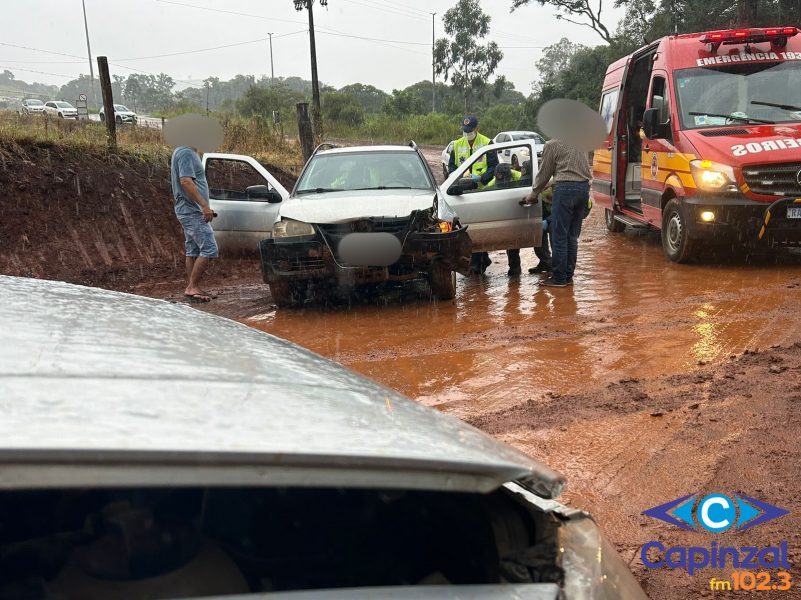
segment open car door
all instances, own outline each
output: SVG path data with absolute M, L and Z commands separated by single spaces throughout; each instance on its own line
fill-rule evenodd
M 220 252 L 227 254 L 256 253 L 261 240 L 272 237 L 272 227 L 277 219 L 280 204 L 289 197 L 289 192 L 254 158 L 243 155 L 208 153 L 203 156 L 203 164 L 209 187 L 211 209 L 218 214 L 212 223 Z
M 442 185 L 448 203 L 457 214 L 461 223 L 467 225 L 474 252 L 536 247 L 540 246 L 542 235 L 542 208 L 540 202 L 529 207 L 520 206 L 519 202 L 531 191 L 533 179 L 536 175 L 538 168 L 535 140 L 521 140 L 485 146 L 474 154 L 451 174 Z M 488 153 L 497 153 L 500 165 L 507 152 L 525 159 L 520 169 L 510 168 L 510 175 L 502 181 L 498 177 L 484 185 L 464 177 L 474 163 Z M 530 171 L 523 172 L 523 167 L 529 167 Z

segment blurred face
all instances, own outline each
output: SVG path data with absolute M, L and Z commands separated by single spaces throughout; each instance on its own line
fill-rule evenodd
M 471 132 L 467 133 L 465 133 L 465 137 L 469 140 L 471 141 L 475 139 L 477 134 L 477 129 L 475 129 Z

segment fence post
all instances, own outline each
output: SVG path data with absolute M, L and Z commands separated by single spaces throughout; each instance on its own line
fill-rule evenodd
M 297 112 L 299 137 L 304 164 L 311 156 L 314 150 L 314 135 L 311 122 L 308 111 L 308 103 L 298 103 L 296 106 Z
M 105 123 L 107 131 L 107 137 L 109 149 L 113 151 L 116 150 L 117 143 L 116 132 L 116 123 L 111 82 L 108 67 L 107 57 L 103 56 L 98 56 L 97 60 L 103 100 Z

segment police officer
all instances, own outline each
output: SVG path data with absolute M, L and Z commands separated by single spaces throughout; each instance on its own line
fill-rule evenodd
M 491 140 L 478 132 L 479 121 L 475 115 L 466 115 L 462 122 L 463 136 L 454 141 L 448 167 L 450 174 L 468 159 L 473 153 L 490 144 Z M 472 165 L 469 174 L 472 181 L 483 186 L 487 185 L 494 178 L 494 171 L 499 162 L 495 152 L 488 152 Z M 471 273 L 482 274 L 492 262 L 487 252 L 472 254 L 470 269 Z

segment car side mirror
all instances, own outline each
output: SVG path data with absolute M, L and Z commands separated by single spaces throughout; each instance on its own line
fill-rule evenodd
M 462 187 L 458 181 L 457 181 L 448 188 L 447 193 L 450 195 L 458 196 L 462 195 L 464 191 Z
M 647 138 L 652 139 L 658 138 L 661 128 L 659 121 L 659 110 L 655 108 L 651 108 L 646 110 L 643 115 L 643 129 Z
M 246 195 L 249 200 L 258 201 L 265 201 L 269 203 L 278 203 L 282 202 L 282 196 L 275 190 L 271 189 L 265 185 L 256 185 L 246 188 Z

